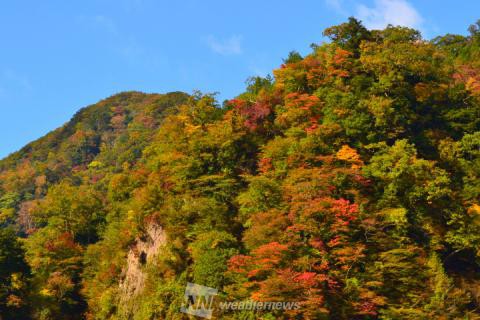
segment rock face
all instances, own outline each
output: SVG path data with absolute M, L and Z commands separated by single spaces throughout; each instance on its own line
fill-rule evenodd
M 145 271 L 145 266 L 154 262 L 156 257 L 158 256 L 162 248 L 166 243 L 166 234 L 162 227 L 156 224 L 151 224 L 147 229 L 145 236 L 137 239 L 135 243 L 130 249 L 127 256 L 127 264 L 124 270 L 124 276 L 119 285 L 120 297 L 120 303 L 119 305 L 126 309 L 123 312 L 130 313 L 135 310 L 129 310 L 131 305 L 130 301 L 140 294 L 143 290 L 147 279 L 147 275 Z

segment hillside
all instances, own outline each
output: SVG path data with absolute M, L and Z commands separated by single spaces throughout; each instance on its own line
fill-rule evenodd
M 165 94 L 120 93 L 81 110 L 68 123 L 0 161 L 0 315 L 5 319 L 190 319 L 181 311 L 187 282 L 218 289 L 213 315 L 221 319 L 480 319 L 480 22 L 470 27 L 470 36 L 448 35 L 427 41 L 414 29 L 390 26 L 383 30 L 368 30 L 352 17 L 348 22 L 323 31 L 331 42 L 315 45 L 306 57 L 292 51 L 270 78 L 250 77 L 245 92 L 220 105 L 212 94 L 174 92 Z M 261 302 L 296 302 L 299 307 L 281 310 L 222 310 L 217 303 L 250 300 Z

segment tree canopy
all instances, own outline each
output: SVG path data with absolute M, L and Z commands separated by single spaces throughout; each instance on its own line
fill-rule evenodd
M 219 300 L 298 301 L 299 309 L 226 312 L 215 308 L 214 316 L 226 319 L 480 319 L 480 49 L 479 23 L 471 25 L 468 37 L 450 34 L 426 41 L 417 30 L 391 25 L 382 30 L 369 30 L 352 17 L 347 22 L 324 30 L 330 42 L 314 45 L 305 57 L 293 50 L 272 76 L 248 78 L 246 91 L 220 105 L 214 94 L 173 92 L 166 94 L 120 93 L 79 111 L 67 124 L 0 161 L 0 315 L 5 319 L 187 319 L 180 311 L 187 281 L 219 289 Z

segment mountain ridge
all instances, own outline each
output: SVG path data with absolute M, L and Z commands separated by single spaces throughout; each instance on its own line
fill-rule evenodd
M 188 95 L 180 91 L 175 92 L 171 92 L 163 94 L 151 93 L 149 94 L 137 91 L 126 91 L 115 94 L 96 103 L 79 109 L 72 117 L 71 119 L 61 126 L 34 140 L 18 150 L 11 153 L 0 160 L 0 168 L 4 166 L 3 163 L 8 162 L 10 158 L 22 158 L 21 154 L 28 154 L 33 146 L 40 143 L 44 140 L 48 140 L 51 135 L 60 135 L 59 140 L 66 139 L 69 135 L 73 134 L 74 128 L 77 123 L 81 122 L 84 113 L 90 112 L 99 105 L 104 105 L 105 109 L 108 103 L 115 104 L 115 100 L 125 98 L 141 95 L 146 96 L 144 97 L 153 96 L 151 97 L 166 95 L 179 95 L 177 94 Z M 67 136 L 62 136 L 63 133 Z

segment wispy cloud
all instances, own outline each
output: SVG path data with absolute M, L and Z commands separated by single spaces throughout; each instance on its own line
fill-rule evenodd
M 408 0 L 374 0 L 373 6 L 368 6 L 362 3 L 364 1 L 348 0 L 324 0 L 326 5 L 336 12 L 338 14 L 344 16 L 354 16 L 362 21 L 367 28 L 372 29 L 382 29 L 389 24 L 421 29 L 424 20 L 422 16 Z M 357 8 L 353 10 L 349 8 Z
M 419 28 L 422 25 L 423 19 L 417 10 L 406 0 L 375 0 L 375 3 L 373 7 L 368 7 L 362 4 L 357 7 L 357 15 L 360 20 L 362 20 L 366 27 L 372 29 L 381 29 L 390 24 L 397 26 L 397 25 L 415 28 Z
M 234 35 L 226 39 L 220 40 L 215 37 L 211 35 L 206 38 L 208 45 L 212 51 L 218 54 L 225 55 L 237 55 L 242 53 L 242 48 L 241 44 L 242 40 L 242 36 L 238 35 Z
M 341 0 L 325 0 L 325 3 L 335 11 L 340 14 L 343 15 L 348 15 L 348 13 L 345 9 L 343 5 L 343 1 Z

